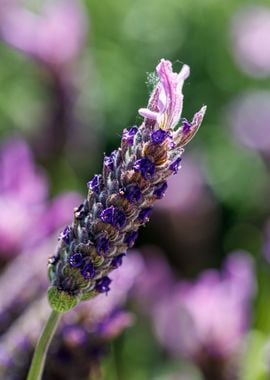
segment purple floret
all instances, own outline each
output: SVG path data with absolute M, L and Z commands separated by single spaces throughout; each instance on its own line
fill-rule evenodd
M 103 211 L 100 216 L 102 221 L 111 225 L 117 228 L 121 228 L 125 225 L 126 221 L 126 217 L 123 211 L 122 211 L 118 209 L 113 206 L 111 206 Z
M 161 129 L 156 130 L 158 131 L 153 132 L 151 136 L 151 140 L 153 144 L 162 144 L 168 136 L 168 132 Z
M 140 222 L 143 223 L 147 222 L 152 212 L 152 208 L 149 207 L 144 209 L 139 213 L 139 217 L 138 217 Z
M 71 241 L 73 237 L 72 228 L 69 226 L 68 225 L 60 235 L 60 238 L 67 244 L 69 244 Z
M 168 186 L 167 183 L 168 182 L 165 182 L 161 183 L 157 185 L 156 185 L 155 189 L 153 193 L 156 197 L 158 199 L 162 199 L 165 194 L 166 191 Z
M 136 203 L 140 202 L 142 198 L 142 194 L 140 189 L 138 185 L 130 185 L 132 186 L 128 186 L 125 191 L 125 198 L 127 199 L 132 203 Z
M 96 247 L 96 250 L 99 255 L 103 255 L 107 253 L 108 253 L 110 247 L 109 246 L 109 241 L 108 239 L 104 237 L 101 237 L 97 239 L 95 247 Z
M 87 183 L 89 189 L 93 191 L 94 191 L 97 195 L 100 191 L 102 180 L 102 176 L 100 175 L 95 175 L 92 181 L 89 181 L 88 184 Z
M 142 158 L 144 159 L 137 160 L 134 165 L 134 167 L 133 167 L 135 171 L 139 171 L 146 180 L 148 180 L 152 179 L 155 173 L 155 166 L 153 162 L 150 159 L 146 158 Z
M 111 284 L 111 280 L 108 276 L 102 278 L 96 282 L 96 285 L 95 289 L 100 293 L 107 293 L 110 289 L 109 285 Z
M 82 276 L 87 280 L 94 278 L 95 275 L 95 271 L 94 267 L 92 263 L 87 263 L 84 267 L 81 272 Z
M 137 127 L 133 127 L 129 130 L 124 132 L 122 137 L 123 141 L 128 142 L 126 143 L 130 146 L 132 146 L 134 142 L 134 138 L 138 131 L 138 128 Z
M 138 231 L 132 231 L 128 233 L 127 233 L 124 240 L 124 243 L 126 243 L 130 249 L 133 245 L 134 245 L 138 237 Z
M 114 258 L 113 259 L 111 263 L 111 266 L 114 268 L 119 268 L 122 264 L 123 258 L 125 255 L 126 254 L 121 254 L 119 255 Z
M 69 262 L 71 267 L 76 268 L 81 267 L 81 266 L 83 262 L 83 258 L 81 254 L 82 253 L 76 253 L 74 254 L 69 258 Z
M 180 168 L 180 164 L 182 159 L 179 156 L 169 167 L 169 169 L 173 171 L 174 174 L 178 174 L 177 173 Z

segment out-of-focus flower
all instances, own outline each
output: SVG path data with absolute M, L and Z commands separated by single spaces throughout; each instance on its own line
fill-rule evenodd
M 175 288 L 174 292 L 158 304 L 153 311 L 153 317 L 157 336 L 161 343 L 175 356 L 185 357 L 196 362 L 205 374 L 209 374 L 209 379 L 213 379 L 214 368 L 220 372 L 233 357 L 239 353 L 243 339 L 248 329 L 250 321 L 251 301 L 256 288 L 253 264 L 250 256 L 242 252 L 238 252 L 229 256 L 222 272 L 211 270 L 204 272 L 195 283 L 181 281 Z M 235 379 L 234 375 L 230 379 Z
M 240 142 L 249 148 L 257 150 L 267 154 L 270 152 L 270 140 L 269 127 L 270 111 L 269 107 L 270 101 L 270 92 L 266 91 L 255 91 L 243 95 L 233 102 L 228 111 L 228 119 L 236 137 Z
M 175 276 L 171 268 L 164 258 L 163 252 L 157 246 L 146 246 L 139 250 L 143 253 L 144 261 L 144 267 L 138 279 L 134 292 L 134 296 L 140 308 L 148 314 L 156 304 L 160 302 L 163 297 L 167 297 L 168 295 L 174 287 L 175 281 Z
M 1 178 L 0 179 L 0 205 L 1 209 L 0 228 L 0 255 L 7 258 L 14 256 L 24 248 L 32 246 L 46 236 L 56 231 L 68 221 L 68 212 L 73 208 L 80 198 L 78 194 L 70 193 L 60 196 L 51 203 L 48 200 L 48 181 L 45 175 L 35 164 L 31 151 L 24 141 L 17 139 L 9 142 L 3 146 L 0 155 Z
M 88 182 L 88 195 L 86 200 L 75 210 L 73 224 L 66 227 L 61 235 L 56 254 L 51 260 L 49 267 L 49 275 L 51 283 L 48 293 L 52 308 L 60 312 L 65 312 L 77 305 L 80 301 L 95 297 L 99 293 L 107 293 L 110 289 L 111 280 L 107 275 L 113 270 L 119 267 L 128 249 L 133 246 L 137 237 L 139 228 L 147 223 L 151 214 L 154 203 L 163 197 L 167 187 L 166 181 L 169 176 L 176 174 L 179 169 L 184 146 L 189 142 L 200 126 L 207 107 L 202 107 L 200 111 L 195 114 L 191 123 L 183 122 L 182 126 L 174 128 L 181 115 L 183 98 L 181 91 L 187 67 L 179 75 L 172 72 L 172 66 L 170 62 L 163 59 L 157 67 L 159 81 L 153 91 L 147 110 L 149 111 L 140 127 L 134 127 L 129 130 L 124 130 L 120 148 L 104 159 L 102 174 L 94 176 L 92 180 Z M 159 93 L 164 87 L 163 105 L 166 106 L 165 119 L 153 118 L 151 112 L 156 110 L 156 104 L 160 104 Z M 158 99 L 154 101 L 157 93 Z
M 40 14 L 27 10 L 16 2 L 11 2 L 8 6 L 7 3 L 1 16 L 1 21 L 0 32 L 3 39 L 8 43 L 16 48 L 40 61 L 51 68 L 59 68 L 69 63 L 77 57 L 81 49 L 84 42 L 87 26 L 82 6 L 79 0 L 60 0 L 48 2 L 43 5 Z
M 50 352 L 49 351 L 48 365 L 45 371 L 44 379 L 74 380 L 78 378 L 85 379 L 91 371 L 96 371 L 99 367 L 99 361 L 107 350 L 106 344 L 119 335 L 128 327 L 132 325 L 134 320 L 133 315 L 123 309 L 129 293 L 143 268 L 143 262 L 138 253 L 134 252 L 118 271 L 115 280 L 111 286 L 111 291 L 109 295 L 100 295 L 91 302 L 83 302 L 73 311 L 64 315 Z M 24 380 L 31 356 L 43 324 L 49 314 L 50 308 L 45 298 L 32 304 L 7 331 L 1 338 L 0 351 L 0 375 L 7 380 L 14 379 L 15 374 L 17 380 Z
M 255 6 L 241 9 L 234 18 L 232 24 L 232 42 L 236 59 L 242 69 L 249 74 L 255 77 L 262 77 L 270 75 L 270 8 L 266 6 Z

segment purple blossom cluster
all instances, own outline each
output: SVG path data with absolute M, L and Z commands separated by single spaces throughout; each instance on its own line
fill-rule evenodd
M 175 358 L 186 358 L 196 363 L 201 370 L 206 379 L 234 380 L 239 377 L 236 362 L 243 346 L 243 339 L 247 333 L 251 322 L 251 305 L 256 289 L 255 275 L 252 258 L 245 252 L 237 252 L 230 255 L 227 259 L 223 269 L 219 271 L 210 269 L 202 273 L 196 281 L 192 282 L 182 280 L 170 287 L 169 293 L 158 296 L 152 291 L 152 301 L 149 312 L 153 319 L 156 336 L 160 342 L 171 354 Z M 157 279 L 157 274 L 152 274 L 149 270 L 150 284 L 153 276 Z M 149 291 L 146 300 L 149 306 Z M 140 296 L 143 297 L 143 288 Z
M 0 153 L 0 165 L 1 169 L 0 188 L 0 205 L 1 209 L 0 228 L 0 257 L 7 259 L 15 256 L 24 249 L 28 249 L 39 243 L 48 236 L 53 234 L 67 222 L 70 211 L 80 199 L 79 195 L 75 193 L 65 193 L 49 202 L 49 185 L 48 180 L 44 172 L 35 164 L 33 155 L 28 145 L 22 139 L 13 139 L 2 145 Z
M 176 174 L 180 166 L 183 148 L 191 139 L 197 131 L 202 121 L 206 109 L 204 106 L 195 116 L 190 124 L 184 119 L 184 125 L 175 129 L 180 119 L 182 110 L 183 100 L 182 88 L 185 80 L 189 74 L 189 67 L 184 65 L 180 73 L 173 73 L 171 62 L 162 59 L 156 69 L 157 75 L 159 80 L 151 95 L 148 108 L 139 110 L 140 115 L 144 116 L 144 121 L 140 127 L 133 127 L 128 130 L 124 130 L 120 148 L 104 159 L 102 174 L 94 176 L 92 180 L 88 182 L 88 198 L 74 211 L 74 221 L 72 225 L 67 226 L 61 235 L 56 253 L 49 261 L 49 274 L 52 286 L 49 290 L 49 299 L 52 307 L 59 311 L 66 311 L 76 305 L 79 300 L 84 300 L 92 297 L 99 293 L 107 293 L 110 289 L 111 280 L 107 275 L 113 270 L 121 265 L 123 257 L 129 248 L 133 246 L 137 237 L 139 227 L 145 224 L 149 219 L 155 202 L 163 197 L 167 188 L 166 179 L 172 174 Z
M 65 0 L 61 0 L 54 3 L 48 3 L 43 5 L 39 14 L 26 9 L 16 1 L 8 1 L 1 4 L 0 27 L 0 35 L 7 43 L 44 64 L 52 70 L 58 70 L 68 66 L 79 54 L 85 38 L 86 30 L 86 21 L 80 1 Z

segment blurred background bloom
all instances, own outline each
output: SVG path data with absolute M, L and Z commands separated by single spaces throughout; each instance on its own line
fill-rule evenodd
M 265 77 L 270 75 L 270 48 L 269 43 L 270 21 L 270 7 L 258 4 L 257 6 L 251 6 L 243 8 L 239 11 L 233 20 L 232 27 L 232 46 L 234 50 L 235 57 L 237 62 L 244 71 L 255 77 Z
M 29 147 L 26 142 L 20 139 L 14 139 L 7 142 L 2 147 L 0 154 L 1 178 L 0 179 L 0 205 L 1 209 L 0 230 L 0 252 L 1 258 L 11 258 L 16 255 L 22 250 L 31 246 L 47 236 L 56 232 L 66 223 L 70 220 L 70 215 L 73 209 L 80 200 L 80 196 L 75 193 L 67 193 L 57 197 L 52 201 L 49 200 L 49 185 L 48 180 L 44 172 L 35 164 L 33 155 Z

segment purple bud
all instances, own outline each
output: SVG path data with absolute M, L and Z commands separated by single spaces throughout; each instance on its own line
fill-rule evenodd
M 107 293 L 110 289 L 109 284 L 110 286 L 111 280 L 108 276 L 102 278 L 96 282 L 96 286 L 95 289 L 100 293 Z
M 94 278 L 95 274 L 95 270 L 93 264 L 91 263 L 87 263 L 82 270 L 81 273 L 84 278 L 84 279 L 88 280 Z
M 152 212 L 152 208 L 149 207 L 144 209 L 139 213 L 139 217 L 138 217 L 140 222 L 143 223 L 147 222 Z
M 128 233 L 127 233 L 124 240 L 124 244 L 125 242 L 128 246 L 130 248 L 134 245 L 136 240 L 137 240 L 138 235 L 138 231 L 132 231 Z
M 138 185 L 131 185 L 127 187 L 125 191 L 125 198 L 129 200 L 132 203 L 139 203 L 142 198 L 141 190 L 140 189 Z
M 100 192 L 100 189 L 102 181 L 102 176 L 100 175 L 95 175 L 92 181 L 89 181 L 87 184 L 88 188 L 93 191 L 97 194 Z
M 166 191 L 168 186 L 167 183 L 168 182 L 165 182 L 161 183 L 155 186 L 155 189 L 153 193 L 156 197 L 158 199 L 162 199 Z
M 189 133 L 191 129 L 191 124 L 186 120 L 188 119 L 183 119 L 182 126 L 183 124 L 183 128 L 182 130 L 184 134 L 185 134 Z
M 76 268 L 81 267 L 83 261 L 83 257 L 82 257 L 81 253 L 76 253 L 71 256 L 70 255 L 69 262 L 71 267 Z
M 72 238 L 73 233 L 71 232 L 73 232 L 71 227 L 69 226 L 68 225 L 60 235 L 60 238 L 67 244 L 69 244 Z
M 137 127 L 133 127 L 129 130 L 124 132 L 122 138 L 123 141 L 127 142 L 128 145 L 131 146 L 133 145 L 135 135 L 137 134 L 138 130 L 138 128 Z
M 179 156 L 169 167 L 169 169 L 173 171 L 175 175 L 177 173 L 180 167 L 180 164 L 182 159 Z
M 121 228 L 125 225 L 126 221 L 126 218 L 124 212 L 118 209 L 113 206 L 111 206 L 103 211 L 100 216 L 102 221 L 109 224 L 113 225 L 114 227 Z
M 115 169 L 114 168 L 115 160 L 116 151 L 113 151 L 110 156 L 105 156 L 104 159 L 104 165 L 111 170 Z
M 112 224 L 113 222 L 113 217 L 115 208 L 112 206 L 102 211 L 101 216 L 100 216 L 102 221 L 105 223 Z
M 110 247 L 109 246 L 109 241 L 108 239 L 104 237 L 100 237 L 96 242 L 96 245 L 95 245 L 98 255 L 103 255 L 107 253 L 108 253 Z
M 152 133 L 151 138 L 153 144 L 162 144 L 164 141 L 168 136 L 168 132 L 163 130 L 164 129 L 158 129 L 158 130 Z
M 123 256 L 124 258 L 125 254 L 121 254 L 113 258 L 112 263 L 111 261 L 111 265 L 113 268 L 117 268 L 121 266 L 122 264 Z
M 153 162 L 147 158 L 142 158 L 144 159 L 137 160 L 134 165 L 133 167 L 135 171 L 139 171 L 142 175 L 144 178 L 149 180 L 154 176 L 155 172 L 155 166 Z

